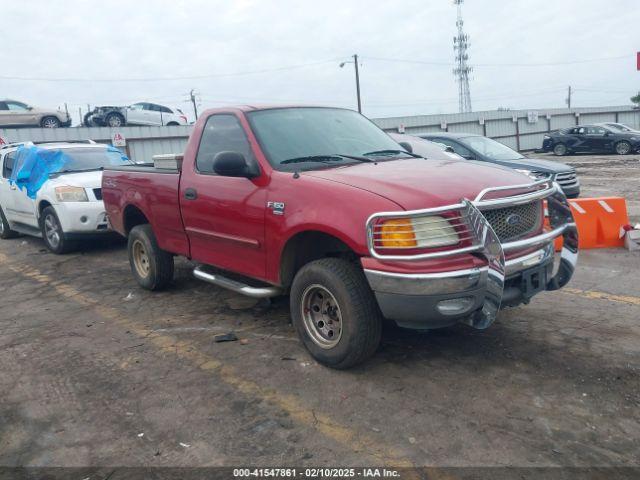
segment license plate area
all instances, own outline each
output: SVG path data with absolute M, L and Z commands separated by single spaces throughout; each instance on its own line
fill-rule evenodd
M 523 296 L 529 298 L 546 289 L 547 280 L 546 276 L 547 270 L 546 265 L 536 266 L 522 272 L 522 288 Z

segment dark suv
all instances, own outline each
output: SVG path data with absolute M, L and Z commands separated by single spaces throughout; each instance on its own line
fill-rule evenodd
M 459 133 L 444 133 L 420 134 L 421 138 L 451 146 L 455 153 L 468 160 L 474 160 L 496 164 L 512 168 L 535 179 L 540 179 L 544 177 L 552 177 L 561 187 L 566 196 L 570 198 L 577 198 L 580 193 L 580 184 L 575 169 L 563 163 L 542 159 L 533 159 L 525 156 L 501 143 L 494 140 L 477 134 Z
M 542 151 L 553 151 L 554 155 L 562 156 L 571 153 L 585 152 L 590 153 L 616 153 L 620 155 L 626 155 L 640 150 L 640 132 L 623 131 L 600 124 L 580 125 L 550 133 L 544 136 Z

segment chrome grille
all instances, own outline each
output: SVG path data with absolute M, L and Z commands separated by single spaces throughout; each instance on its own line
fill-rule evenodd
M 516 240 L 536 231 L 541 227 L 542 217 L 542 201 L 536 201 L 530 203 L 502 208 L 487 210 L 483 210 L 483 214 L 496 233 L 501 242 L 506 242 Z
M 571 170 L 570 172 L 565 172 L 557 174 L 555 179 L 560 186 L 565 187 L 574 186 L 577 182 L 577 176 L 575 170 Z

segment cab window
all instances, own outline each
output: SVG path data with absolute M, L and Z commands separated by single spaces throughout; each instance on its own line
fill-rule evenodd
M 228 114 L 217 114 L 209 117 L 205 125 L 202 135 L 198 152 L 196 158 L 196 167 L 198 172 L 209 174 L 213 174 L 213 160 L 218 153 L 225 151 L 232 151 L 240 153 L 250 162 L 254 161 L 250 145 L 243 129 L 238 119 L 234 115 Z

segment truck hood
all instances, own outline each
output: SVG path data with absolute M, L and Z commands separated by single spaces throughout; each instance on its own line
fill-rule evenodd
M 555 174 L 573 171 L 571 167 L 563 163 L 544 159 L 521 158 L 523 159 L 520 159 L 508 161 L 493 160 L 490 162 L 515 169 L 525 169 L 529 170 Z
M 89 172 L 66 173 L 59 176 L 55 176 L 49 179 L 46 184 L 50 189 L 58 186 L 73 186 L 92 189 L 97 188 L 101 188 L 102 178 L 102 171 L 91 171 Z
M 421 209 L 458 203 L 462 198 L 474 199 L 484 188 L 524 184 L 533 182 L 530 178 L 511 169 L 466 161 L 444 160 L 429 160 L 413 159 L 377 162 L 377 164 L 365 163 L 316 171 L 308 171 L 303 174 L 352 186 L 384 197 L 407 210 Z

